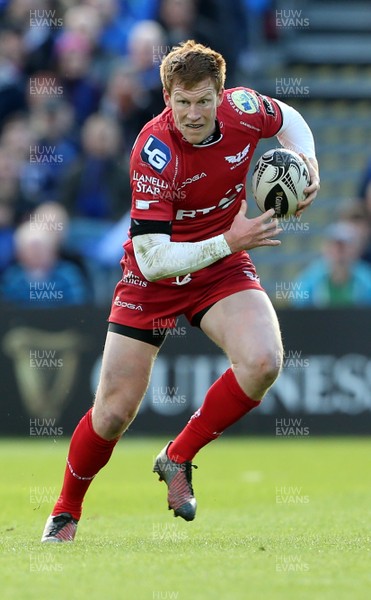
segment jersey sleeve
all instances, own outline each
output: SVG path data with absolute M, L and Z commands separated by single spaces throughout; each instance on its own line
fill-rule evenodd
M 174 171 L 175 153 L 168 144 L 152 133 L 151 129 L 147 129 L 138 136 L 131 154 L 130 163 L 130 181 L 132 192 L 131 218 L 138 220 L 161 221 L 172 221 L 173 215 L 173 202 L 176 191 L 173 183 Z
M 267 138 L 275 136 L 281 128 L 283 123 L 283 116 L 280 108 L 277 102 L 272 98 L 268 96 L 260 94 L 259 92 L 254 91 L 259 103 L 259 112 L 261 120 L 262 132 L 262 137 Z
M 266 138 L 275 136 L 281 128 L 283 121 L 283 117 L 279 106 L 275 100 L 256 91 L 245 87 L 240 87 L 226 91 L 226 98 L 228 103 L 233 110 L 232 114 L 237 113 L 241 125 L 260 132 L 258 138 Z

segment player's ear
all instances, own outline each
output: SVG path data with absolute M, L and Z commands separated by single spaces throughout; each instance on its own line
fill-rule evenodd
M 168 108 L 170 105 L 170 94 L 165 90 L 167 89 L 163 88 L 163 96 L 165 104 Z
M 217 106 L 218 108 L 221 104 L 223 100 L 225 88 L 223 87 L 222 87 L 217 96 Z

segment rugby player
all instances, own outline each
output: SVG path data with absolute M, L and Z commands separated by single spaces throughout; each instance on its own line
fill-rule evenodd
M 77 425 L 71 440 L 62 490 L 44 530 L 42 541 L 60 542 L 74 539 L 86 491 L 99 470 L 106 465 L 118 440 L 134 418 L 147 388 L 153 363 L 167 334 L 158 335 L 158 323 L 174 328 L 178 316 L 184 314 L 191 324 L 198 327 L 227 354 L 231 367 L 209 388 L 203 403 L 178 435 L 159 453 L 153 469 L 167 485 L 169 507 L 175 514 L 190 522 L 196 515 L 196 502 L 192 486 L 192 461 L 197 452 L 258 405 L 279 374 L 282 345 L 277 317 L 247 252 L 251 248 L 280 245 L 277 235 L 282 231 L 272 209 L 255 218 L 246 218 L 245 182 L 252 155 L 260 139 L 276 136 L 280 144 L 303 155 L 311 176 L 305 200 L 298 205 L 298 216 L 313 202 L 319 188 L 319 175 L 312 132 L 302 116 L 291 106 L 244 87 L 224 90 L 226 64 L 220 53 L 189 40 L 172 50 L 163 60 L 160 71 L 166 108 L 142 129 L 134 145 L 131 156 L 132 211 L 129 238 L 124 244 L 123 275 L 114 292 L 99 384 L 94 404 Z

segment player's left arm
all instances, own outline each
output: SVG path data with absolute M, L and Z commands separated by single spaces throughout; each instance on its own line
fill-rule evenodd
M 305 200 L 299 203 L 296 216 L 300 216 L 305 209 L 312 204 L 320 188 L 319 168 L 315 153 L 315 146 L 312 132 L 308 124 L 299 112 L 294 108 L 279 100 L 275 99 L 282 113 L 283 121 L 281 128 L 276 135 L 278 140 L 282 146 L 298 153 L 304 160 L 308 168 L 310 176 L 310 185 L 304 190 L 306 194 Z

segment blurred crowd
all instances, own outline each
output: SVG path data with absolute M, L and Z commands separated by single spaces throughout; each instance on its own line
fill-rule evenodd
M 292 302 L 294 306 L 301 308 L 306 307 L 325 308 L 348 307 L 362 307 L 371 306 L 371 159 L 366 165 L 358 186 L 357 197 L 340 202 L 337 212 L 334 216 L 334 222 L 324 227 L 322 244 L 319 250 L 319 257 L 310 264 L 304 271 L 300 273 L 295 283 L 297 292 Z
M 347 307 L 356 306 L 371 306 L 371 193 L 368 196 L 346 201 L 339 207 L 338 215 L 334 222 L 324 228 L 324 232 L 320 256 L 309 265 L 298 277 L 294 285 L 296 292 L 292 301 L 293 305 L 300 308 L 306 307 L 325 308 Z M 371 192 L 371 184 L 368 189 Z
M 236 72 L 248 49 L 249 16 L 251 12 L 264 18 L 272 3 L 268 0 L 153 0 L 0 0 L 0 297 L 5 300 L 22 302 L 21 281 L 53 282 L 61 272 L 65 287 L 73 285 L 79 289 L 78 293 L 62 293 L 64 302 L 109 302 L 113 282 L 118 278 L 120 258 L 129 223 L 130 195 L 128 160 L 132 145 L 142 126 L 164 108 L 159 72 L 160 61 L 171 47 L 185 39 L 193 38 L 222 52 L 228 63 L 228 86 L 237 84 Z M 30 305 L 27 290 L 23 290 L 25 304 Z M 59 235 L 45 235 L 57 231 Z
M 0 0 L 0 299 L 28 306 L 55 306 L 56 294 L 64 304 L 84 303 L 109 304 L 114 283 L 120 275 L 119 261 L 129 225 L 130 195 L 128 164 L 131 147 L 142 126 L 164 108 L 159 72 L 162 57 L 176 44 L 190 37 L 220 51 L 228 61 L 227 86 L 241 85 L 240 74 L 252 45 L 256 48 L 257 22 L 260 35 L 275 38 L 270 18 L 275 3 L 270 0 L 79 0 Z M 371 262 L 369 227 L 371 220 L 371 171 L 370 167 L 366 172 L 359 199 L 351 204 L 355 207 L 339 218 L 357 239 L 357 249 L 350 252 L 349 266 L 360 260 Z M 321 265 L 330 265 L 325 273 L 319 269 L 316 277 L 328 278 L 341 244 L 350 244 L 343 228 L 340 241 L 334 238 L 340 234 L 329 231 Z M 313 305 L 324 306 L 325 298 L 354 298 L 348 284 L 347 293 L 324 290 L 320 301 L 315 294 L 310 298 Z M 362 293 L 362 302 L 371 302 L 371 293 Z M 312 271 L 308 285 L 315 286 Z M 330 249 L 332 241 L 336 246 L 336 252 Z M 362 281 L 371 275 L 365 272 Z

